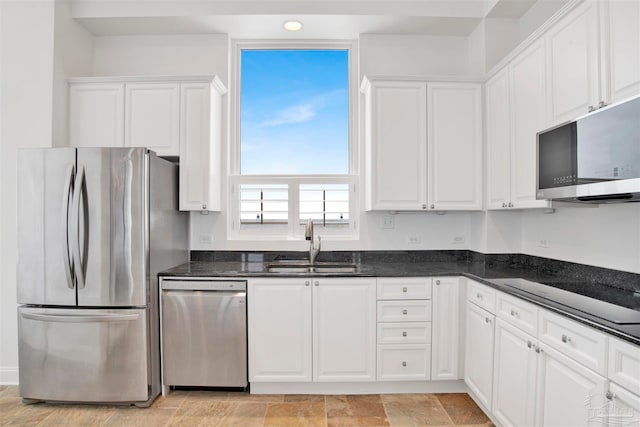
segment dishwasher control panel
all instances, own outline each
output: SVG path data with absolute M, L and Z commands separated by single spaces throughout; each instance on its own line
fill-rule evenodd
M 246 291 L 246 281 L 199 280 L 172 280 L 162 279 L 162 290 L 198 290 L 221 291 Z

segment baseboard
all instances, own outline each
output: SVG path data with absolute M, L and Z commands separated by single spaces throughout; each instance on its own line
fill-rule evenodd
M 424 381 L 370 382 L 334 383 L 326 382 L 304 383 L 290 382 L 292 383 L 267 383 L 253 382 L 250 386 L 250 390 L 252 394 L 370 394 L 393 393 L 454 393 L 467 392 L 467 388 L 462 380 L 455 380 L 453 381 Z
M 0 385 L 18 385 L 18 367 L 0 367 Z

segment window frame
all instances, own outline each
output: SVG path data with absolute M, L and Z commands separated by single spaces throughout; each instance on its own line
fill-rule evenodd
M 231 40 L 230 112 L 229 151 L 228 160 L 229 182 L 228 201 L 229 211 L 227 228 L 229 240 L 273 239 L 282 240 L 300 239 L 304 233 L 304 227 L 299 225 L 297 219 L 299 215 L 299 193 L 292 189 L 292 184 L 296 189 L 300 184 L 345 183 L 349 184 L 349 227 L 328 232 L 317 226 L 316 230 L 326 239 L 355 240 L 359 238 L 356 225 L 356 219 L 359 212 L 360 198 L 358 192 L 360 159 L 359 140 L 359 123 L 357 113 L 359 98 L 358 94 L 357 41 L 351 40 L 311 41 L 305 40 Z M 241 54 L 243 50 L 348 50 L 348 117 L 349 128 L 348 135 L 348 158 L 349 171 L 346 175 L 241 175 L 240 163 L 241 159 L 240 119 L 241 115 Z M 277 230 L 267 227 L 263 229 L 256 228 L 240 229 L 240 197 L 239 186 L 243 184 L 261 184 L 264 183 L 289 183 L 289 217 L 288 226 Z

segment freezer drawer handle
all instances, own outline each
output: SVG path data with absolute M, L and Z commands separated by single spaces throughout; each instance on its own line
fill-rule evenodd
M 74 165 L 71 165 L 65 181 L 63 200 L 63 224 L 65 244 L 63 252 L 64 265 L 68 286 L 72 290 L 75 286 L 72 273 L 72 263 L 69 252 L 70 251 L 69 244 L 70 239 L 69 232 L 69 208 L 73 178 L 75 171 Z
M 22 317 L 33 320 L 53 322 L 73 323 L 100 322 L 133 321 L 139 319 L 139 314 L 113 314 L 91 315 L 53 315 L 29 313 L 21 313 Z

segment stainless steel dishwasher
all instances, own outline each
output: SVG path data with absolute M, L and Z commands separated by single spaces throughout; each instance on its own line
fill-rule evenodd
M 247 388 L 247 336 L 246 281 L 163 277 L 161 281 L 161 329 L 163 384 L 162 390 L 165 395 L 170 386 L 237 387 Z

